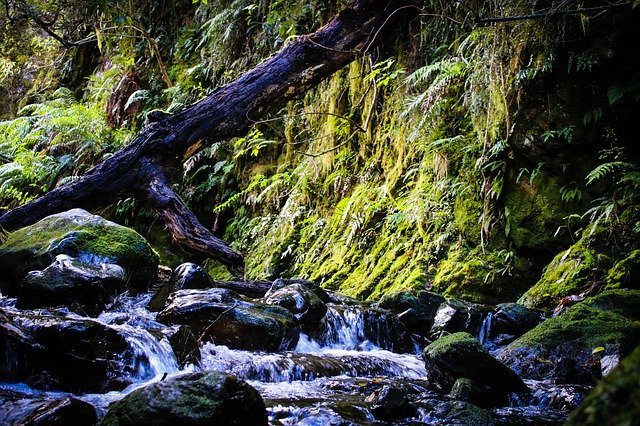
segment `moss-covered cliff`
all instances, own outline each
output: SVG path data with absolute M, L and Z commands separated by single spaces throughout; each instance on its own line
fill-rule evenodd
M 375 299 L 392 290 L 431 288 L 448 296 L 480 302 L 515 301 L 531 287 L 552 286 L 534 306 L 551 308 L 569 294 L 597 291 L 605 281 L 610 286 L 629 286 L 629 278 L 610 278 L 633 272 L 638 233 L 638 166 L 639 58 L 629 41 L 638 39 L 640 9 L 630 5 L 602 9 L 564 14 L 535 19 L 479 24 L 475 18 L 524 15 L 548 11 L 528 1 L 520 0 L 495 8 L 486 4 L 475 17 L 460 2 L 442 8 L 440 2 L 421 2 L 421 15 L 369 55 L 363 56 L 297 101 L 258 124 L 243 138 L 208 146 L 185 160 L 180 192 L 202 221 L 246 254 L 248 278 L 304 277 L 360 299 Z M 0 200 L 9 209 L 69 180 L 114 151 L 155 114 L 170 113 L 197 100 L 265 58 L 291 40 L 324 24 L 345 2 L 222 1 L 175 4 L 159 1 L 101 9 L 93 50 L 61 52 L 75 71 L 24 79 L 27 68 L 16 55 L 2 54 L 22 73 L 0 79 L 38 93 L 16 119 L 18 106 L 13 98 L 0 125 L 2 155 Z M 140 208 L 134 200 L 125 200 L 110 214 L 152 236 L 158 232 L 152 214 Z M 87 125 L 83 117 L 90 113 L 112 125 Z M 560 284 L 561 267 L 582 278 Z M 589 248 L 586 239 L 598 227 L 599 248 Z M 46 35 L 32 30 L 20 39 L 47 40 Z M 105 132 L 102 145 L 92 139 L 96 129 Z M 55 90 L 63 83 L 73 87 L 61 97 Z M 85 70 L 90 57 L 98 62 L 94 72 Z M 209 265 L 213 274 L 223 274 L 216 265 Z M 70 77 L 84 73 L 88 80 Z

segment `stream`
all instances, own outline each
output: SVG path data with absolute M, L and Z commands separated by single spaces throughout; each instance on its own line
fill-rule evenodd
M 145 309 L 150 295 L 134 297 L 121 296 L 115 304 L 94 320 L 125 337 L 131 356 L 122 358 L 129 383 L 123 390 L 100 393 L 71 393 L 37 390 L 23 383 L 0 383 L 0 395 L 4 405 L 0 412 L 0 423 L 6 424 L 19 417 L 21 410 L 28 411 L 33 401 L 74 397 L 96 406 L 99 418 L 104 415 L 110 403 L 149 383 L 189 372 L 211 370 L 227 372 L 245 380 L 259 391 L 266 403 L 270 425 L 424 424 L 450 424 L 452 406 L 461 403 L 431 389 L 418 344 L 412 353 L 396 353 L 388 350 L 392 345 L 381 335 L 376 343 L 368 339 L 362 306 L 329 306 L 323 321 L 323 332 L 310 337 L 302 332 L 294 350 L 271 352 L 236 350 L 210 343 L 200 344 L 200 361 L 181 366 L 167 338 L 177 326 L 167 327 L 156 320 L 156 314 Z M 522 399 L 512 398 L 508 406 L 489 411 L 496 424 L 561 424 L 571 409 L 575 408 L 580 391 L 568 385 L 560 386 L 541 382 L 525 381 L 532 391 L 529 397 Z M 396 389 L 411 402 L 412 410 L 405 412 L 386 412 L 380 396 Z M 14 299 L 0 297 L 0 306 L 5 312 L 18 313 Z M 490 315 L 478 332 L 479 339 L 491 346 L 486 336 L 491 320 Z M 70 312 L 63 312 L 65 320 L 88 320 Z M 9 350 L 5 348 L 5 357 L 11 357 Z M 31 311 L 34 319 L 39 311 Z

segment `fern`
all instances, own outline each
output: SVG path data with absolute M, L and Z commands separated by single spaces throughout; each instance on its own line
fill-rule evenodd
M 634 165 L 630 163 L 621 161 L 614 161 L 605 163 L 599 165 L 590 172 L 586 177 L 587 185 L 591 184 L 595 181 L 606 177 L 611 175 L 616 172 L 634 168 Z

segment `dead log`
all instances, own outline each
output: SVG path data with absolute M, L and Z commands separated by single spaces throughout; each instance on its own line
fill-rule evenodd
M 257 121 L 286 102 L 315 86 L 359 56 L 365 54 L 384 38 L 383 34 L 397 25 L 399 21 L 417 14 L 419 9 L 405 0 L 358 0 L 338 14 L 326 25 L 313 33 L 299 37 L 285 46 L 280 52 L 263 62 L 234 81 L 220 88 L 203 100 L 177 113 L 165 117 L 146 126 L 133 142 L 90 170 L 76 181 L 55 189 L 30 203 L 12 210 L 0 216 L 0 227 L 10 231 L 34 223 L 48 215 L 78 207 L 90 210 L 106 207 L 126 197 L 136 197 L 155 209 L 165 221 L 173 239 L 188 251 L 219 260 L 240 277 L 244 266 L 243 256 L 202 226 L 171 188 L 170 182 L 180 174 L 182 163 L 205 144 L 243 135 Z

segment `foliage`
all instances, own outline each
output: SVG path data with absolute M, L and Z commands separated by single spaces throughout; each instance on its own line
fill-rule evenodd
M 11 208 L 29 201 L 58 186 L 74 179 L 96 163 L 122 146 L 126 140 L 126 133 L 114 132 L 108 128 L 103 112 L 84 104 L 75 102 L 72 93 L 67 89 L 62 88 L 54 92 L 51 99 L 42 103 L 28 105 L 20 111 L 20 117 L 0 123 L 0 183 L 0 207 Z

